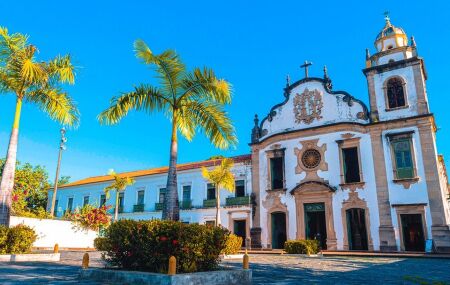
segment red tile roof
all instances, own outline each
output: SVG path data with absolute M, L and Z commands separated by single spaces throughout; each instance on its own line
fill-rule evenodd
M 136 178 L 137 177 L 153 175 L 167 173 L 169 168 L 166 166 L 164 167 L 154 168 L 150 169 L 119 173 L 119 176 Z M 102 182 L 112 181 L 113 177 L 110 175 L 106 175 L 102 176 L 96 176 L 87 178 L 66 184 L 59 187 L 60 188 L 66 188 L 70 187 Z M 222 159 L 210 159 L 210 160 L 181 164 L 177 164 L 177 171 L 182 171 L 217 165 Z M 246 162 L 251 160 L 251 154 L 247 154 L 231 157 L 230 158 L 234 160 L 235 163 L 241 163 Z

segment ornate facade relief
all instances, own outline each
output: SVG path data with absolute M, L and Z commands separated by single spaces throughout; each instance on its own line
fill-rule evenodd
M 306 177 L 299 183 L 306 181 L 320 181 L 324 182 L 324 179 L 319 177 L 317 173 L 318 170 L 327 171 L 329 166 L 325 160 L 325 152 L 327 148 L 325 143 L 319 147 L 318 144 L 319 139 L 314 139 L 316 140 L 300 141 L 302 149 L 294 148 L 294 152 L 297 157 L 297 165 L 295 169 L 295 173 L 300 174 L 303 172 L 306 172 Z
M 321 113 L 323 105 L 322 98 L 322 92 L 316 89 L 312 90 L 306 88 L 302 94 L 296 94 L 293 100 L 294 106 L 295 122 L 300 123 L 304 122 L 306 124 L 310 124 L 314 119 L 318 120 L 322 118 Z

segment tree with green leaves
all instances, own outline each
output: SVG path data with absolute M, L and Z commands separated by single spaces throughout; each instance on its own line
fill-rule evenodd
M 202 174 L 204 178 L 215 185 L 216 197 L 216 216 L 215 225 L 218 226 L 221 224 L 220 217 L 220 190 L 222 189 L 226 190 L 230 192 L 235 192 L 235 179 L 234 175 L 231 171 L 234 165 L 233 159 L 225 158 L 221 160 L 221 164 L 209 171 L 206 167 L 202 167 Z
M 99 115 L 100 124 L 116 124 L 131 110 L 143 111 L 149 113 L 160 111 L 166 115 L 172 124 L 170 144 L 170 156 L 165 199 L 162 218 L 166 220 L 179 220 L 179 207 L 177 185 L 177 170 L 178 142 L 177 135 L 179 131 L 188 141 L 192 140 L 197 130 L 202 130 L 214 146 L 223 149 L 229 148 L 237 143 L 237 139 L 233 125 L 224 109 L 225 104 L 231 104 L 231 87 L 227 81 L 217 78 L 213 70 L 206 68 L 196 68 L 189 72 L 176 53 L 172 50 L 167 50 L 160 54 L 154 54 L 142 40 L 137 40 L 134 45 L 137 57 L 146 64 L 156 68 L 156 76 L 160 82 L 160 86 L 154 86 L 143 84 L 135 87 L 133 91 L 112 98 L 110 107 Z
M 36 105 L 53 119 L 67 126 L 74 126 L 78 125 L 79 114 L 74 102 L 62 88 L 62 83 L 74 84 L 74 68 L 69 55 L 56 57 L 47 61 L 37 60 L 38 47 L 28 43 L 28 36 L 18 33 L 10 34 L 6 28 L 0 26 L 0 92 L 12 94 L 16 96 L 15 114 L 4 168 L 0 184 L 0 224 L 9 226 L 9 221 L 11 205 L 11 195 L 14 185 L 14 181 L 20 117 L 23 103 L 31 103 Z
M 114 221 L 118 221 L 119 205 L 119 194 L 126 189 L 127 186 L 131 186 L 135 182 L 133 178 L 124 176 L 117 174 L 114 170 L 110 170 L 108 174 L 113 177 L 113 182 L 108 186 L 104 189 L 106 199 L 110 199 L 110 193 L 111 191 L 115 191 L 115 208 Z

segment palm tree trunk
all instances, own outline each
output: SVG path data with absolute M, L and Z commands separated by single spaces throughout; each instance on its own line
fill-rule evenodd
M 9 143 L 7 155 L 2 174 L 0 186 L 0 225 L 4 225 L 9 227 L 11 207 L 11 196 L 13 189 L 14 185 L 14 181 L 16 162 L 18 139 L 20 116 L 22 104 L 22 99 L 18 98 L 16 103 L 16 107 L 14 121 Z
M 221 224 L 220 213 L 220 192 L 219 185 L 216 185 L 216 227 L 220 225 Z
M 115 223 L 118 219 L 119 207 L 119 192 L 120 191 L 116 190 L 115 206 L 115 210 L 114 221 Z
M 179 206 L 177 186 L 177 174 L 176 170 L 177 160 L 177 140 L 176 115 L 174 114 L 172 122 L 172 131 L 170 151 L 170 156 L 168 173 L 166 191 L 164 202 L 162 217 L 163 220 L 168 220 L 179 221 Z

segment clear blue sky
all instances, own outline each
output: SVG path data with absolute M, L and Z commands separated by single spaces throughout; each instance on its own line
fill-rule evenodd
M 59 53 L 71 53 L 78 68 L 76 85 L 67 89 L 77 102 L 82 115 L 80 129 L 67 132 L 68 142 L 62 163 L 62 175 L 70 175 L 74 180 L 89 176 L 105 174 L 110 167 L 119 172 L 167 165 L 169 146 L 169 122 L 161 115 L 149 115 L 133 112 L 117 126 L 109 127 L 100 126 L 96 120 L 97 114 L 108 106 L 110 98 L 140 83 L 154 83 L 153 73 L 133 56 L 133 41 L 141 37 L 156 53 L 172 47 L 178 52 L 189 67 L 206 66 L 213 68 L 219 76 L 227 79 L 233 84 L 234 100 L 228 111 L 235 124 L 240 142 L 237 149 L 222 152 L 214 148 L 200 133 L 191 144 L 181 139 L 179 150 L 179 162 L 202 160 L 216 154 L 235 155 L 249 153 L 248 143 L 255 113 L 263 117 L 273 105 L 281 101 L 286 74 L 290 74 L 293 81 L 300 79 L 304 73 L 298 66 L 306 59 L 315 63 L 310 70 L 311 76 L 322 76 L 322 66 L 327 65 L 335 90 L 344 90 L 368 103 L 367 83 L 361 71 L 364 67 L 365 47 L 374 51 L 373 40 L 384 24 L 383 12 L 389 10 L 393 24 L 404 28 L 408 36 L 415 35 L 420 57 L 424 57 L 429 77 L 427 88 L 431 109 L 437 117 L 439 153 L 450 159 L 450 127 L 445 122 L 450 122 L 449 102 L 450 30 L 449 1 L 409 1 L 82 1 L 0 1 L 0 25 L 8 27 L 10 31 L 30 34 L 31 42 L 38 46 L 41 58 L 47 59 Z M 18 159 L 44 165 L 53 177 L 56 165 L 60 126 L 32 106 L 24 106 L 19 141 Z M 13 118 L 14 100 L 12 95 L 0 96 L 0 154 L 4 156 Z

